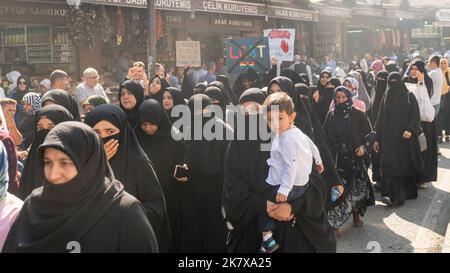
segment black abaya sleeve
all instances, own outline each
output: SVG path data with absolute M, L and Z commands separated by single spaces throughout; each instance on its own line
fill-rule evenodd
M 188 72 L 190 70 L 186 69 L 184 72 L 184 76 L 182 82 L 181 88 L 183 95 L 185 99 L 189 99 L 193 94 L 193 84 L 190 79 Z
M 421 123 L 420 112 L 418 104 L 416 99 L 413 93 L 408 93 L 409 99 L 409 105 L 410 117 L 408 125 L 407 130 L 414 134 L 419 135 L 422 129 L 421 128 Z
M 247 181 L 243 179 L 240 173 L 240 165 L 245 163 L 240 162 L 237 141 L 232 141 L 229 146 L 225 159 L 224 188 L 223 193 L 223 204 L 226 214 L 226 218 L 235 228 L 240 227 L 244 227 L 258 215 L 266 212 L 267 205 L 266 200 L 263 196 L 256 193 L 251 189 L 251 187 Z
M 273 65 L 270 71 L 268 71 L 265 81 L 265 85 L 263 85 L 268 87 L 270 86 L 268 86 L 271 81 L 276 77 L 277 77 L 277 65 Z
M 376 141 L 380 142 L 381 141 L 382 129 L 382 124 L 384 117 L 385 113 L 384 112 L 384 102 L 385 98 L 383 98 L 382 103 L 381 101 L 378 117 L 376 121 L 375 127 L 376 137 Z
M 125 215 L 120 230 L 119 253 L 159 253 L 157 240 L 154 231 L 145 214 L 144 206 L 136 200 L 136 201 L 129 205 L 126 209 Z
M 141 201 L 145 209 L 147 216 L 155 231 L 158 241 L 160 251 L 163 252 L 167 250 L 170 236 L 170 230 L 167 215 L 165 200 L 160 184 L 156 175 L 148 160 L 143 159 L 136 162 L 137 182 L 137 194 L 136 198 Z

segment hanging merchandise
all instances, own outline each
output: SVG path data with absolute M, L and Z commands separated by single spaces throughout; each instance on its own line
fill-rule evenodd
M 121 45 L 123 41 L 123 39 L 125 32 L 125 20 L 124 16 L 120 7 L 117 8 L 116 17 L 116 25 L 115 23 L 116 30 L 115 28 L 116 34 L 116 41 L 117 45 Z
M 92 8 L 88 7 L 87 6 L 84 10 L 84 34 L 85 46 L 88 50 L 92 50 L 94 47 L 95 31 L 96 33 L 95 24 L 96 13 Z
M 164 35 L 164 31 L 163 29 L 164 25 L 161 13 L 161 11 L 157 10 L 156 13 L 156 38 L 158 42 Z
M 123 39 L 126 47 L 129 47 L 136 44 L 135 37 L 134 39 L 135 34 L 135 30 L 137 30 L 136 25 L 135 27 L 134 11 L 129 12 L 129 8 L 122 11 L 122 12 L 125 19 L 125 30 Z
M 111 38 L 113 31 L 113 29 L 110 22 L 109 16 L 106 10 L 105 6 L 102 6 L 100 10 L 99 16 L 97 16 L 97 20 L 98 20 L 96 24 L 97 28 L 97 32 L 100 36 L 101 40 L 105 43 L 109 41 Z
M 67 26 L 68 34 L 69 39 L 76 45 L 78 45 L 81 38 L 81 32 L 83 25 L 83 12 L 75 7 L 76 6 L 69 6 L 68 9 L 68 22 Z
M 148 23 L 146 15 L 146 10 L 142 10 L 138 15 L 139 16 L 138 25 L 138 35 L 139 33 L 137 40 L 138 44 L 143 47 L 146 47 L 148 42 L 147 37 L 148 37 L 148 33 L 147 25 Z

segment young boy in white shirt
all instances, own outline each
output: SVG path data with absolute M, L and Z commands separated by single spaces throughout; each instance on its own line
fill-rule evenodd
M 270 168 L 266 181 L 272 189 L 269 198 L 275 195 L 275 202 L 280 203 L 294 200 L 302 197 L 307 189 L 310 174 L 314 163 L 317 167 L 319 173 L 323 172 L 323 166 L 319 151 L 311 139 L 293 124 L 296 116 L 292 99 L 285 93 L 279 92 L 271 95 L 265 100 L 264 105 L 267 110 L 267 118 L 268 124 L 276 135 L 273 141 L 270 157 L 267 161 Z M 258 218 L 258 225 L 263 237 L 260 252 L 267 253 L 272 253 L 280 247 L 272 237 L 272 232 L 275 228 L 275 221 L 265 213 Z M 274 205 L 271 201 L 268 201 L 268 209 Z

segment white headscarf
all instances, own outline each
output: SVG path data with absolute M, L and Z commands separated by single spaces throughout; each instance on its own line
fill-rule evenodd
M 51 81 L 48 79 L 44 79 L 38 84 L 43 86 L 46 87 L 47 90 L 50 90 L 51 85 Z
M 366 106 L 366 110 L 370 110 L 371 102 L 371 100 L 363 82 L 361 74 L 355 71 L 351 71 L 348 75 L 354 78 L 358 81 L 359 85 L 359 90 L 357 96 L 357 98 L 364 102 Z
M 8 91 L 8 93 L 15 89 L 17 85 L 17 79 L 22 75 L 17 71 L 11 71 L 5 75 L 7 79 L 10 83 L 10 84 L 7 91 Z

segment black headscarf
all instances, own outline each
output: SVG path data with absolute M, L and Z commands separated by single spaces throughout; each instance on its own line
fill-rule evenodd
M 333 92 L 334 88 L 328 88 L 320 83 L 320 79 L 325 73 L 329 75 L 331 81 L 332 74 L 327 70 L 324 70 L 320 75 L 318 84 L 319 98 L 318 102 L 313 102 L 313 106 L 320 121 L 323 124 L 325 120 L 326 116 L 329 111 L 331 103 L 333 99 Z
M 227 103 L 226 102 L 226 98 L 225 98 L 221 88 L 214 86 L 210 86 L 206 88 L 205 93 L 211 100 L 216 100 L 218 101 L 217 105 L 224 111 L 225 111 Z
M 232 100 L 231 93 L 233 92 L 229 93 L 228 90 L 223 83 L 217 80 L 212 82 L 207 86 L 210 87 L 216 87 L 220 89 L 225 103 L 227 105 L 232 104 L 233 98 Z M 206 93 L 206 90 L 205 91 Z
M 294 85 L 292 80 L 288 78 L 283 76 L 279 76 L 271 80 L 271 81 L 268 86 L 268 92 L 270 96 L 270 91 L 271 85 L 275 83 L 279 85 L 282 91 L 283 91 L 289 95 L 292 95 L 294 91 Z
M 204 82 L 196 84 L 194 88 L 193 95 L 198 94 L 204 94 L 205 90 L 206 90 L 207 86 Z
M 311 90 L 309 86 L 307 84 L 301 83 L 299 83 L 295 85 L 296 90 L 297 88 L 297 93 L 298 93 L 300 97 L 302 97 L 306 99 L 308 99 L 310 98 L 311 94 Z M 308 101 L 309 104 L 309 99 Z
M 172 125 L 162 105 L 155 100 L 150 99 L 143 102 L 139 109 L 140 113 L 140 121 L 135 130 L 137 138 L 142 148 L 152 162 L 155 172 L 156 172 L 165 197 L 168 215 L 171 224 L 172 236 L 171 240 L 172 244 L 171 250 L 176 251 L 181 247 L 180 242 L 180 233 L 183 228 L 180 224 L 179 214 L 180 198 L 180 186 L 182 185 L 173 178 L 173 173 L 176 165 L 182 165 L 184 162 L 184 150 L 183 141 L 175 141 L 172 137 L 172 133 L 178 133 L 177 129 L 172 129 Z M 159 127 L 154 135 L 148 135 L 141 127 L 142 122 L 149 122 Z
M 170 85 L 166 80 L 162 78 L 158 75 L 154 75 L 149 82 L 150 85 L 155 78 L 159 78 L 161 83 L 161 89 L 155 94 L 149 93 L 150 98 L 155 100 L 161 103 L 163 102 L 163 96 L 164 90 L 171 86 Z
M 335 124 L 334 122 L 335 132 L 336 136 L 334 136 L 339 143 L 344 143 L 348 140 L 350 133 L 350 112 L 352 108 L 353 103 L 352 98 L 352 94 L 345 86 L 340 86 L 335 88 L 333 97 L 335 106 L 333 110 L 335 118 Z M 338 92 L 342 92 L 346 94 L 347 98 L 346 102 L 338 104 L 336 97 Z
M 401 72 L 398 70 L 400 70 L 396 62 L 394 61 L 389 61 L 387 65 L 386 66 L 386 70 L 388 73 L 393 72 Z
M 249 88 L 251 89 L 247 89 L 244 93 L 243 92 L 239 99 L 239 104 L 241 104 L 241 105 L 247 102 L 257 102 L 257 103 L 262 105 L 267 97 L 267 94 L 260 89 L 258 88 Z
M 127 119 L 131 127 L 134 128 L 136 127 L 139 119 L 139 108 L 141 104 L 144 100 L 144 89 L 141 84 L 135 81 L 131 80 L 126 80 L 128 81 L 125 81 L 120 85 L 118 97 L 119 101 L 119 105 L 121 109 L 125 112 Z M 127 109 L 122 105 L 121 100 L 122 92 L 122 88 L 126 88 L 128 90 L 132 93 L 136 100 L 136 105 L 132 108 L 134 109 Z
M 41 101 L 42 105 L 44 105 L 46 101 L 51 101 L 56 104 L 59 105 L 63 106 L 65 108 L 72 114 L 74 121 L 81 121 L 78 105 L 77 101 L 66 91 L 61 89 L 54 89 L 49 91 L 42 97 Z
M 222 83 L 227 93 L 230 98 L 230 101 L 235 105 L 237 105 L 239 102 L 239 98 L 232 90 L 231 86 L 229 82 L 229 78 L 225 75 L 218 75 L 217 77 L 217 81 Z
M 372 99 L 373 103 L 372 110 L 370 114 L 370 119 L 372 124 L 375 124 L 378 116 L 381 103 L 384 95 L 387 88 L 387 81 L 389 73 L 386 71 L 380 71 L 376 74 L 375 81 L 375 92 Z M 377 80 L 378 78 L 382 78 L 382 80 Z
M 335 202 L 331 202 L 330 193 L 331 188 L 337 185 L 343 185 L 335 167 L 335 163 L 330 151 L 328 141 L 321 122 L 318 117 L 311 104 L 311 100 L 309 98 L 310 92 L 310 88 L 303 84 L 296 84 L 295 87 L 300 96 L 300 98 L 306 108 L 310 118 L 311 122 L 312 131 L 313 135 L 308 135 L 314 142 L 320 152 L 323 163 L 325 168 L 324 172 L 320 176 L 322 177 L 326 190 L 327 197 L 326 206 L 328 210 L 340 204 L 342 197 Z
M 136 133 L 143 149 L 145 150 L 145 146 L 141 140 L 145 141 L 148 140 L 159 139 L 163 138 L 170 137 L 171 131 L 172 126 L 168 116 L 163 107 L 160 103 L 153 99 L 149 99 L 142 103 L 139 109 L 139 114 L 140 118 L 139 121 L 139 125 L 145 122 L 149 122 L 158 127 L 157 132 L 153 135 L 149 135 L 144 132 L 140 126 L 136 126 Z M 140 136 L 145 136 L 145 138 L 141 138 Z
M 257 83 L 258 77 L 257 71 L 251 68 L 250 68 L 245 70 L 244 70 L 240 73 L 233 86 L 233 93 L 238 97 L 242 96 L 241 95 L 246 89 L 242 83 L 245 79 L 249 80 L 253 82 L 253 86 L 251 87 L 259 87 Z
M 50 183 L 46 180 L 42 170 L 41 175 L 33 179 L 45 181 L 43 187 L 35 190 L 27 200 L 13 227 L 3 250 L 7 252 L 67 252 L 67 243 L 71 241 L 80 241 L 109 209 L 113 203 L 118 201 L 123 194 L 123 186 L 115 180 L 109 168 L 101 142 L 95 132 L 86 125 L 78 122 L 65 122 L 56 126 L 47 136 L 44 142 L 39 148 L 38 152 L 37 165 L 42 169 L 44 168 L 43 157 L 44 150 L 49 147 L 57 149 L 69 156 L 77 167 L 78 175 L 67 183 L 57 185 Z
M 408 98 L 408 94 L 409 92 L 402 80 L 400 73 L 396 72 L 391 72 L 388 77 L 388 84 L 389 88 L 386 92 L 386 95 L 384 101 L 384 108 L 386 112 L 400 112 L 404 111 L 407 112 L 409 107 Z
M 331 77 L 333 78 L 330 78 L 327 84 L 330 83 L 334 86 L 334 88 L 338 87 L 342 85 L 341 81 L 336 77 Z
M 302 83 L 309 87 L 311 86 L 311 85 L 308 75 L 304 73 L 303 73 L 299 75 L 301 77 L 302 81 L 299 83 Z
M 323 74 L 328 74 L 328 75 L 331 80 L 332 76 L 332 75 L 330 71 L 328 70 L 324 70 L 320 73 L 319 78 L 318 87 L 320 92 L 320 89 L 325 88 L 327 87 L 325 86 L 324 86 L 321 84 L 320 79 L 321 79 Z
M 433 95 L 435 90 L 433 90 L 433 82 L 431 78 L 429 76 L 426 70 L 426 66 L 424 62 L 420 59 L 416 59 L 409 65 L 408 72 L 412 66 L 416 66 L 420 72 L 424 74 L 424 79 L 425 83 L 430 99 Z M 410 71 L 409 74 L 405 75 L 404 82 L 407 83 L 412 83 L 416 84 L 418 81 L 418 77 L 414 78 L 410 75 Z M 438 93 L 441 90 L 437 90 Z
M 31 83 L 28 77 L 23 75 L 22 75 L 18 77 L 16 82 L 17 86 L 16 87 L 13 91 L 11 98 L 16 100 L 18 103 L 22 102 L 23 96 L 29 92 L 30 92 L 30 89 Z M 23 91 L 19 91 L 19 83 L 21 80 L 25 80 L 26 82 L 26 89 Z
M 302 83 L 303 81 L 299 74 L 298 74 L 294 71 L 290 69 L 285 69 L 280 72 L 280 76 L 283 76 L 288 78 L 292 81 L 294 85 L 298 83 Z
M 189 98 L 188 105 L 191 111 L 191 115 L 195 115 L 196 114 L 194 110 L 199 110 L 201 109 L 196 109 L 194 108 L 196 104 L 197 103 L 198 103 L 202 106 L 201 107 L 202 110 L 206 108 L 207 106 L 212 105 L 212 101 L 211 100 L 207 95 L 203 94 L 195 94 L 190 99 Z
M 419 106 L 413 94 L 409 92 L 402 80 L 401 74 L 397 72 L 391 72 L 388 78 L 388 88 L 382 102 L 376 124 L 377 139 L 381 144 L 381 169 L 383 173 L 383 177 L 422 176 L 424 168 L 417 137 L 422 131 L 421 127 Z M 409 140 L 405 140 L 402 135 L 406 129 L 413 134 Z M 413 193 L 417 194 L 416 189 L 416 185 L 412 186 Z M 415 179 L 411 179 L 410 182 L 414 183 Z
M 177 117 L 171 117 L 171 114 L 174 107 L 178 105 L 186 105 L 186 103 L 183 97 L 183 94 L 181 90 L 177 88 L 173 87 L 170 87 L 165 90 L 170 93 L 172 97 L 173 103 L 173 108 L 166 110 L 168 116 L 172 124 L 179 118 Z
M 42 108 L 37 112 L 35 121 L 34 125 L 35 137 L 29 151 L 27 159 L 25 160 L 24 169 L 22 173 L 21 182 L 19 188 L 19 197 L 23 200 L 35 189 L 43 185 L 43 180 L 40 180 L 37 178 L 42 176 L 42 168 L 37 164 L 36 157 L 36 153 L 39 146 L 43 143 L 45 138 L 50 130 L 44 129 L 37 132 L 37 125 L 39 121 L 42 117 L 45 117 L 52 121 L 56 125 L 66 121 L 70 121 L 74 120 L 72 114 L 65 108 L 59 105 L 49 105 Z
M 97 107 L 87 114 L 84 122 L 93 128 L 99 121 L 108 121 L 120 130 L 120 133 L 103 139 L 103 143 L 107 143 L 110 139 L 116 139 L 119 143 L 119 147 L 116 153 L 109 161 L 115 177 L 124 184 L 126 191 L 141 201 L 146 209 L 147 216 L 155 231 L 161 252 L 167 250 L 170 231 L 168 227 L 165 203 L 161 188 L 159 182 L 153 169 L 152 164 L 139 144 L 135 135 L 128 122 L 125 114 L 119 107 L 109 104 L 105 104 Z

